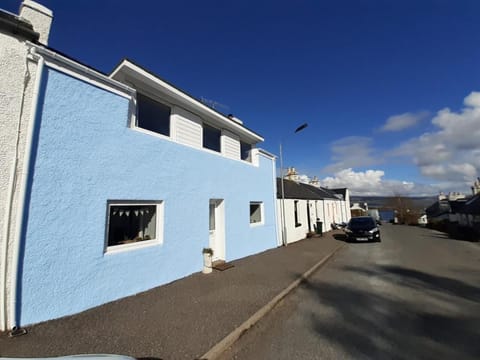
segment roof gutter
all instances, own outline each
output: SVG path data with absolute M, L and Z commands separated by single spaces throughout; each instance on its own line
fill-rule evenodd
M 35 47 L 35 52 L 40 55 L 46 57 L 46 60 L 52 59 L 60 62 L 69 67 L 90 78 L 100 80 L 104 83 L 123 92 L 130 94 L 135 93 L 136 90 L 123 83 L 113 79 L 98 71 L 96 71 L 91 68 L 81 64 L 69 58 L 59 54 L 42 46 L 31 43 L 31 46 Z
M 3 29 L 13 34 L 21 36 L 30 41 L 37 42 L 40 36 L 39 33 L 34 31 L 32 25 L 21 18 L 13 14 L 11 14 L 2 10 L 0 13 L 0 29 Z

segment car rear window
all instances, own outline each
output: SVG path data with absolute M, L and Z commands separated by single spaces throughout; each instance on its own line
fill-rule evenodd
M 352 218 L 350 221 L 350 226 L 353 227 L 375 227 L 375 224 L 372 218 Z

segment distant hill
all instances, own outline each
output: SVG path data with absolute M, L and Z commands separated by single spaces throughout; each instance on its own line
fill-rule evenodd
M 394 201 L 394 197 L 370 196 L 351 196 L 350 199 L 351 203 L 367 203 L 369 208 L 384 209 L 390 209 Z M 405 199 L 411 203 L 414 210 L 422 210 L 433 204 L 438 198 L 435 196 L 429 196 L 427 197 L 405 197 Z

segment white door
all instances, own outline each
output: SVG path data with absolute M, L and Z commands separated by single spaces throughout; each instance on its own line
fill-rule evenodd
M 224 217 L 223 212 L 223 200 L 215 199 L 210 199 L 209 206 L 209 245 L 213 251 L 213 255 L 212 257 L 213 261 L 226 259 L 225 258 Z

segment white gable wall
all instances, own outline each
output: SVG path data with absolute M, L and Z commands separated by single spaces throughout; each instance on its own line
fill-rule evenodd
M 286 231 L 287 243 L 292 243 L 301 240 L 305 238 L 308 231 L 307 208 L 307 200 L 284 199 L 285 207 L 285 217 Z M 279 216 L 278 226 L 279 228 L 279 234 L 282 234 L 282 209 L 281 204 L 282 200 L 278 198 L 277 203 L 277 209 Z M 299 227 L 295 222 L 295 201 L 297 201 L 297 209 Z
M 9 305 L 5 303 L 10 297 L 12 270 L 7 264 L 12 264 L 14 255 L 14 243 L 16 239 L 16 229 L 21 217 L 19 210 L 21 205 L 20 192 L 24 178 L 26 135 L 29 129 L 33 98 L 33 93 L 35 81 L 38 75 L 36 61 L 28 59 L 28 48 L 23 41 L 0 32 L 0 85 L 0 162 L 2 170 L 0 174 L 0 270 L 1 275 L 6 274 L 6 284 L 0 281 L 0 330 L 6 330 L 6 309 L 10 310 Z M 24 79 L 27 72 L 30 76 Z
M 316 216 L 323 224 L 322 228 L 322 232 L 325 232 L 329 230 L 326 225 L 327 225 L 325 221 L 324 202 L 323 200 L 315 200 Z

